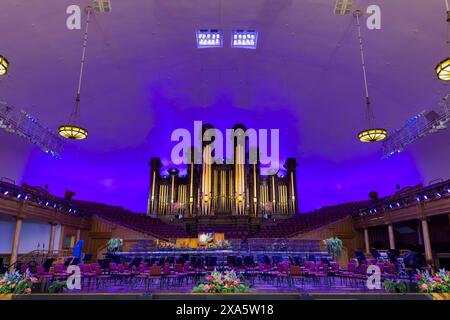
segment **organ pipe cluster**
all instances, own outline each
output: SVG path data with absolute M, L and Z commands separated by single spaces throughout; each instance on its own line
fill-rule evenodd
M 297 163 L 295 158 L 288 158 L 284 164 L 286 175 L 261 175 L 259 161 L 250 165 L 248 158 L 248 145 L 243 146 L 235 142 L 234 147 L 235 164 L 223 164 L 213 163 L 210 144 L 202 144 L 202 150 L 203 160 L 201 164 L 189 163 L 187 168 L 185 176 L 181 176 L 178 169 L 174 168 L 169 169 L 167 174 L 161 173 L 162 165 L 159 158 L 152 158 L 150 162 L 150 190 L 147 214 L 154 216 L 166 216 L 170 215 L 188 217 L 223 215 L 236 215 L 254 217 L 262 217 L 266 215 L 292 215 L 298 213 L 298 200 L 296 180 L 296 171 Z

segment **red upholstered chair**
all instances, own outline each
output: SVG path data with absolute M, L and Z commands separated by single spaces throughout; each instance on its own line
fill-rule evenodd
M 161 287 L 161 282 L 162 270 L 161 266 L 159 266 L 155 265 L 150 268 L 150 271 L 148 275 L 148 279 L 151 284 L 153 284 L 154 281 L 158 280 Z
M 93 281 L 92 281 L 96 275 L 95 270 L 91 267 L 93 267 L 93 265 L 87 264 L 83 264 L 80 266 L 81 276 L 82 286 L 85 287 L 86 285 L 86 279 L 87 281 L 87 287 L 91 287 L 90 286 Z
M 42 264 L 41 264 L 37 266 L 36 271 L 37 271 L 35 276 L 42 282 L 49 282 L 53 279 L 53 275 L 49 272 L 47 272 Z
M 169 263 L 165 263 L 164 265 L 163 272 L 163 277 L 167 286 L 172 285 L 174 285 L 179 276 L 176 274 L 171 272 L 171 268 Z
M 356 270 L 356 263 L 354 262 L 350 262 L 347 267 L 347 270 L 342 272 L 341 273 L 341 280 L 345 278 L 345 282 L 347 285 L 349 281 L 352 284 L 355 278 Z
M 294 282 L 301 283 L 301 286 L 303 286 L 304 282 L 304 277 L 301 270 L 300 266 L 297 266 L 291 265 L 289 269 L 289 279 L 288 283 L 290 287 L 291 286 L 296 283 Z
M 65 264 L 59 263 L 55 265 L 53 269 L 53 276 L 55 279 L 62 280 L 66 279 L 68 277 L 66 269 L 64 265 Z
M 187 273 L 184 270 L 184 266 L 181 264 L 175 264 L 174 267 L 174 273 L 179 276 L 178 277 L 177 280 L 178 280 L 178 284 L 180 285 L 185 281 L 183 280 L 187 277 Z
M 94 263 L 92 268 L 95 273 L 95 276 L 96 288 L 98 288 L 101 286 L 108 286 L 112 278 L 111 274 L 109 273 L 109 269 L 107 273 L 104 273 L 101 267 L 98 263 Z

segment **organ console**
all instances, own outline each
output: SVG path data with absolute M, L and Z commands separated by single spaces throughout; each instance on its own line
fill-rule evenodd
M 187 166 L 187 176 L 180 176 L 178 169 L 172 168 L 168 170 L 168 176 L 161 173 L 162 164 L 159 158 L 152 158 L 150 162 L 150 190 L 147 214 L 154 216 L 177 216 L 192 217 L 221 215 L 230 215 L 254 217 L 261 217 L 266 214 L 288 216 L 298 213 L 298 199 L 296 181 L 296 171 L 297 163 L 295 158 L 288 158 L 285 163 L 286 175 L 261 175 L 259 158 L 249 163 L 248 143 L 243 145 L 235 142 L 240 137 L 238 133 L 234 142 L 234 163 L 230 164 L 215 160 L 211 145 L 207 143 L 202 143 L 202 150 L 203 160 L 201 164 L 195 164 L 193 160 L 195 152 L 194 146 L 191 150 L 191 160 Z M 242 129 L 245 133 L 245 127 L 237 124 L 233 129 Z M 211 127 L 204 126 L 203 131 Z

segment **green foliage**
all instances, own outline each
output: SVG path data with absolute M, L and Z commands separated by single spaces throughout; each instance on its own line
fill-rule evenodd
M 327 250 L 330 255 L 335 259 L 341 255 L 343 248 L 343 241 L 336 237 L 332 237 L 330 238 L 324 240 L 324 241 L 327 247 Z
M 114 252 L 118 252 L 122 250 L 123 244 L 123 240 L 120 238 L 112 238 L 108 241 L 107 246 L 107 251 L 110 253 Z
M 49 285 L 48 289 L 47 289 L 49 293 L 59 293 L 63 291 L 63 290 L 67 288 L 67 285 L 66 281 L 54 281 Z
M 388 293 L 414 293 L 419 292 L 418 285 L 414 282 L 409 282 L 398 280 L 397 281 L 385 280 L 384 283 L 385 291 Z
M 398 281 L 385 280 L 384 283 L 385 291 L 388 293 L 404 293 L 408 292 L 408 288 L 405 282 L 404 281 L 396 280 Z

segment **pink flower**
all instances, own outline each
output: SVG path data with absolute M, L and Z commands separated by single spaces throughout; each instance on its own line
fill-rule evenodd
M 212 277 L 211 275 L 207 277 L 207 280 L 212 280 L 213 279 L 213 275 Z
M 209 285 L 205 285 L 203 289 L 205 292 L 209 291 L 210 288 Z
M 28 294 L 30 294 L 32 290 L 30 289 L 32 288 L 27 288 L 26 290 L 25 288 L 25 293 Z
M 428 287 L 424 282 L 421 286 L 421 289 L 425 291 L 428 291 Z
M 36 283 L 38 280 L 38 279 L 34 277 L 30 277 L 32 278 L 30 279 L 32 283 Z

